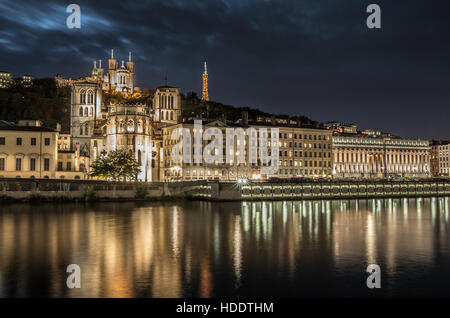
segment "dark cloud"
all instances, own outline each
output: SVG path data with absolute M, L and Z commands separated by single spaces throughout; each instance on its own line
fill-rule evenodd
M 3 0 L 0 4 L 0 69 L 9 70 L 16 76 L 27 72 L 42 77 L 58 73 L 75 78 L 90 71 L 94 58 L 106 61 L 113 47 L 118 59 L 126 59 L 131 49 L 135 61 L 137 84 L 142 87 L 154 87 L 161 84 L 167 74 L 170 84 L 180 86 L 184 92 L 201 89 L 202 62 L 206 59 L 209 65 L 210 81 L 210 95 L 214 100 L 239 106 L 249 106 L 276 113 L 304 114 L 320 121 L 337 120 L 356 123 L 362 128 L 375 128 L 406 136 L 428 138 L 446 138 L 450 137 L 449 116 L 450 24 L 447 13 L 450 8 L 448 1 L 404 0 L 397 1 L 329 0 L 304 0 L 290 1 L 250 0 L 74 1 L 82 7 L 82 29 L 69 31 L 66 26 L 66 6 L 71 2 L 57 1 L 17 1 Z M 374 2 L 382 6 L 382 30 L 369 30 L 365 25 L 367 5 Z

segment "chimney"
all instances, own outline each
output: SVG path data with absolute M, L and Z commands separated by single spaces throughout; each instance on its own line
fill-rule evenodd
M 56 123 L 56 131 L 59 132 L 61 131 L 61 124 L 60 123 Z
M 301 128 L 302 124 L 301 120 L 299 117 L 297 120 L 297 127 Z
M 242 114 L 242 125 L 244 126 L 248 126 L 248 113 L 247 111 L 243 111 Z

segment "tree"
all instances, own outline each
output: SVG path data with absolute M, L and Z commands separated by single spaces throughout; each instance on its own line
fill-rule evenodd
M 120 150 L 112 151 L 106 155 L 100 157 L 95 160 L 91 165 L 91 171 L 89 174 L 90 176 L 104 179 L 111 178 L 114 180 L 134 180 L 141 171 L 139 165 L 134 157 L 133 153 L 123 149 Z

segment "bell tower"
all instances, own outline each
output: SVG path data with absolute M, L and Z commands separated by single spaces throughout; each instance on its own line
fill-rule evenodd
M 114 58 L 114 49 L 112 49 L 111 52 L 111 57 L 108 61 L 110 71 L 111 70 L 115 70 L 117 67 L 117 62 Z

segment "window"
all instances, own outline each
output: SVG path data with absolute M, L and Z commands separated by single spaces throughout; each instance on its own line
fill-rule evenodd
M 22 169 L 22 159 L 20 158 L 16 158 L 16 171 L 21 171 Z
M 94 100 L 92 91 L 91 90 L 88 94 L 88 104 L 93 104 L 93 102 Z
M 36 160 L 35 158 L 31 158 L 30 161 L 30 171 L 35 171 L 36 169 Z
M 45 138 L 45 146 L 49 146 L 50 144 L 50 138 Z
M 81 91 L 80 96 L 80 102 L 81 104 L 85 104 L 86 102 L 86 93 L 83 89 L 83 91 Z
M 16 145 L 20 145 L 18 146 L 22 145 L 22 139 L 23 138 L 20 137 L 16 138 Z
M 63 169 L 63 162 L 58 162 L 58 171 L 62 171 Z
M 46 158 L 45 160 L 44 158 L 44 171 L 49 171 L 50 169 L 50 159 Z
M 71 166 L 71 162 L 67 162 L 66 168 L 68 168 L 65 170 L 70 171 L 72 170 Z
M 0 145 L 5 145 L 5 137 L 0 137 Z
M 31 138 L 31 146 L 35 146 L 36 144 L 36 138 Z
M 0 158 L 0 171 L 4 171 L 5 169 L 5 158 Z

